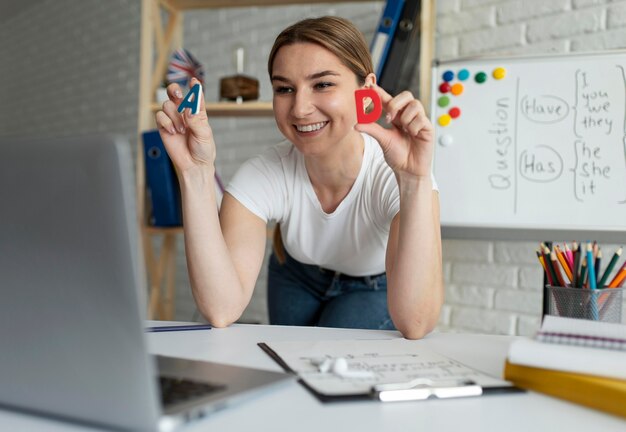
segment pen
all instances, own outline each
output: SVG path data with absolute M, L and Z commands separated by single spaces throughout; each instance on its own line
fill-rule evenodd
M 180 331 L 203 330 L 208 330 L 212 328 L 212 326 L 208 324 L 195 324 L 191 325 L 185 325 L 163 326 L 147 327 L 145 332 L 172 332 Z

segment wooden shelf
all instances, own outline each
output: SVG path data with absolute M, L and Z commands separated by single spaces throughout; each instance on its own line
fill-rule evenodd
M 239 7 L 262 6 L 282 6 L 300 4 L 323 3 L 336 3 L 331 1 L 309 0 L 170 0 L 164 2 L 167 3 L 173 8 L 177 10 L 199 9 L 208 8 L 228 8 Z M 377 0 L 340 0 L 343 2 L 375 1 Z
M 272 117 L 273 115 L 272 102 L 257 101 L 240 103 L 230 102 L 220 102 L 206 103 L 206 109 L 209 117 Z M 161 104 L 155 102 L 151 104 L 151 110 L 155 112 L 161 109 Z

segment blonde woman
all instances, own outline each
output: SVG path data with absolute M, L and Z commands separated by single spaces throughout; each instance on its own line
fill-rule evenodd
M 377 86 L 368 47 L 361 33 L 347 20 L 335 17 L 305 19 L 285 29 L 275 41 L 268 60 L 268 70 L 273 89 L 273 107 L 276 124 L 286 140 L 243 164 L 228 186 L 218 215 L 214 192 L 215 144 L 202 99 L 200 113 L 176 112 L 184 94 L 175 83 L 168 87 L 169 100 L 155 116 L 161 136 L 178 173 L 182 193 L 186 254 L 194 298 L 202 314 L 213 326 L 222 327 L 236 322 L 249 302 L 264 258 L 267 224 L 276 221 L 280 226 L 268 272 L 268 301 L 270 324 L 386 329 L 398 329 L 406 338 L 421 338 L 436 326 L 443 300 L 443 290 L 438 192 L 430 171 L 433 153 L 433 128 L 420 102 L 408 91 L 393 97 Z M 388 126 L 357 124 L 354 91 L 370 86 L 380 95 Z

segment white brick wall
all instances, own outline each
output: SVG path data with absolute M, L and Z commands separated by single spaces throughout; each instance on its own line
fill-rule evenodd
M 0 134 L 41 136 L 112 131 L 134 138 L 136 126 L 140 12 L 138 0 L 42 0 L 18 15 L 0 21 L 0 88 L 4 103 L 0 105 Z M 436 42 L 437 56 L 443 60 L 470 55 L 487 54 L 513 55 L 623 48 L 626 43 L 626 1 L 577 0 L 437 0 L 438 35 Z M 529 335 L 536 330 L 540 322 L 542 274 L 534 256 L 535 244 L 526 242 L 446 240 L 443 245 L 446 300 L 439 322 L 441 330 Z M 283 27 L 303 17 L 333 14 L 351 18 L 370 40 L 382 8 L 383 2 L 364 2 L 257 8 L 239 8 L 188 12 L 185 16 L 185 46 L 205 64 L 207 100 L 217 100 L 218 79 L 233 72 L 231 53 L 234 44 L 243 43 L 248 47 L 246 73 L 260 78 L 262 99 L 269 101 L 271 94 L 266 72 L 266 58 L 274 38 Z M 228 182 L 240 163 L 281 139 L 272 118 L 217 118 L 211 120 L 218 146 L 218 173 Z M 181 235 L 178 241 L 176 319 L 194 319 L 195 306 L 190 294 Z M 264 266 L 251 303 L 243 316 L 246 321 L 267 322 L 265 298 L 266 271 Z M 604 255 L 609 257 L 618 245 L 606 245 Z

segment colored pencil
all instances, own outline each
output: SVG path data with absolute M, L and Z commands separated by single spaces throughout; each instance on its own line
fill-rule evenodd
M 573 246 L 577 246 L 573 249 L 574 257 L 574 267 L 572 272 L 574 279 L 574 287 L 583 287 L 580 278 L 580 266 L 581 262 L 580 257 L 581 253 L 580 246 L 574 241 Z
M 593 254 L 593 247 L 591 243 L 588 242 L 586 255 L 587 259 L 587 269 L 589 277 L 589 289 L 597 289 L 597 280 L 595 274 L 595 266 Z
M 595 265 L 594 267 L 596 279 L 596 286 L 597 288 L 601 288 L 601 286 L 597 284 L 598 281 L 599 282 L 600 275 L 600 271 L 602 256 L 602 252 L 600 248 L 599 247 L 596 255 L 595 258 Z
M 547 267 L 546 266 L 544 258 L 542 254 L 538 251 L 536 251 L 536 256 L 537 254 L 538 259 L 544 270 L 547 281 L 548 279 L 548 284 L 553 287 L 553 282 L 550 274 Z
M 587 274 L 587 260 L 581 258 L 581 269 L 580 276 L 578 282 L 578 287 L 583 288 L 585 287 L 586 278 Z
M 552 280 L 552 283 L 555 285 L 559 282 L 554 269 L 551 258 L 551 253 L 548 247 L 544 245 L 543 248 L 543 255 L 545 263 Z
M 570 250 L 567 244 L 568 243 L 564 243 L 564 251 L 566 255 L 568 262 L 570 266 L 571 271 L 573 272 L 574 266 L 574 255 L 572 251 L 573 250 Z M 577 243 L 575 242 L 572 244 L 574 245 Z
M 559 269 L 559 264 L 557 260 L 557 256 L 556 252 L 552 251 L 550 255 L 551 259 L 552 267 L 553 267 L 556 278 L 559 283 L 561 287 L 565 287 L 566 283 Z
M 564 272 L 570 283 L 573 283 L 573 276 L 565 254 L 561 252 L 561 253 L 557 252 L 556 256 L 559 261 Z
M 613 255 L 608 265 L 599 281 L 598 286 L 602 288 L 606 286 L 606 282 L 608 278 L 613 270 L 622 253 L 623 248 L 619 247 L 618 249 Z
M 616 288 L 621 286 L 626 278 L 626 262 L 624 262 L 624 263 L 613 279 L 608 286 L 610 288 Z

